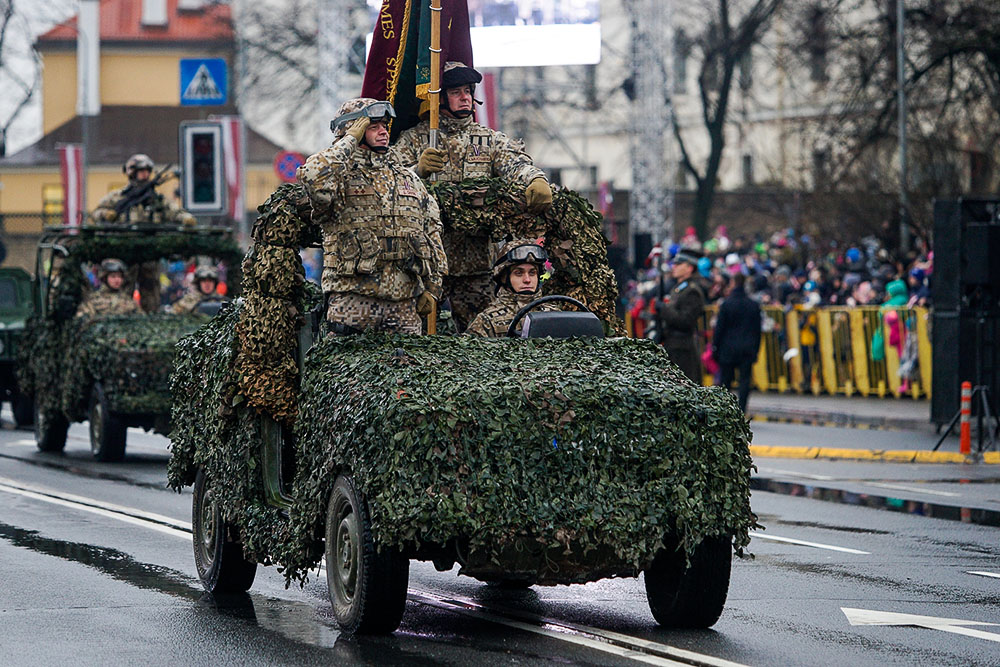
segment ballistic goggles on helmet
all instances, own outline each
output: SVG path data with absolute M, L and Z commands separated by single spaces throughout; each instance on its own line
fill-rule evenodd
M 548 254 L 544 248 L 535 244 L 525 244 L 514 248 L 499 258 L 494 262 L 494 266 L 498 266 L 505 263 L 524 263 L 535 262 L 541 264 L 548 260 Z
M 396 114 L 391 103 L 384 101 L 380 101 L 370 104 L 362 109 L 342 115 L 331 121 L 330 126 L 331 131 L 336 132 L 340 129 L 345 128 L 355 120 L 364 116 L 369 118 L 372 122 L 385 121 L 391 118 L 396 118 Z

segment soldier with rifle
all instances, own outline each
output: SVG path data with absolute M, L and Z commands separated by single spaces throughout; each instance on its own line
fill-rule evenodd
M 126 186 L 107 194 L 90 214 L 89 220 L 91 224 L 113 223 L 118 224 L 167 223 L 177 223 L 188 226 L 196 225 L 195 217 L 169 201 L 155 189 L 174 176 L 169 165 L 153 177 L 153 162 L 146 154 L 135 154 L 129 158 L 123 166 L 123 172 L 127 175 L 129 182 Z

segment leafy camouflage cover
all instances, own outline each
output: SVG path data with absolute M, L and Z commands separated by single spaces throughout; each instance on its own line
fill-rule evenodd
M 412 553 L 422 543 L 445 544 L 457 539 L 466 555 L 466 573 L 487 578 L 502 572 L 524 574 L 544 583 L 568 583 L 639 572 L 667 538 L 691 549 L 706 536 L 731 535 L 738 550 L 747 545 L 756 519 L 749 506 L 750 429 L 729 391 L 695 386 L 682 376 L 660 347 L 643 340 L 484 339 L 369 334 L 318 340 L 307 356 L 295 429 L 297 462 L 290 519 L 264 503 L 258 421 L 252 411 L 233 408 L 242 402 L 231 376 L 237 314 L 230 313 L 179 343 L 171 389 L 175 400 L 169 480 L 174 489 L 190 483 L 198 466 L 219 482 L 215 489 L 227 519 L 241 527 L 247 550 L 262 561 L 280 563 L 288 580 L 303 579 L 319 561 L 325 509 L 337 472 L 349 471 L 371 504 L 373 531 L 381 545 L 402 547 Z

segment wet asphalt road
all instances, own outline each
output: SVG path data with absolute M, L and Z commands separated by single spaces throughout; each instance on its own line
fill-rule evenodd
M 718 659 L 753 665 L 1000 665 L 1000 625 L 851 625 L 843 608 L 1000 624 L 1000 527 L 920 516 L 936 505 L 1000 511 L 999 466 L 933 466 L 830 461 L 758 460 L 758 484 L 773 483 L 777 492 L 755 490 L 752 503 L 766 529 L 750 546 L 756 558 L 734 561 L 728 604 L 719 622 L 710 631 L 678 632 L 657 628 L 648 609 L 641 580 L 608 580 L 588 585 L 512 591 L 494 588 L 423 563 L 412 563 L 408 608 L 399 632 L 387 637 L 345 639 L 337 633 L 321 575 L 304 588 L 286 588 L 276 568 L 260 568 L 251 594 L 219 602 L 204 594 L 196 576 L 189 537 L 190 495 L 165 490 L 166 439 L 130 431 L 126 463 L 114 465 L 92 462 L 84 426 L 74 425 L 65 456 L 38 454 L 30 434 L 5 427 L 0 436 L 0 664 L 446 664 L 716 664 Z M 913 447 L 913 434 L 754 423 L 755 442 L 767 444 L 828 444 L 837 438 L 875 437 L 887 447 Z M 871 496 L 897 500 L 878 509 L 865 506 Z M 824 501 L 819 491 L 841 502 Z

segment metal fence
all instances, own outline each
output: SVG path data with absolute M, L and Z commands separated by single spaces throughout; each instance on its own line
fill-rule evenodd
M 763 309 L 762 338 L 757 360 L 752 369 L 752 383 L 757 389 L 767 391 L 841 395 L 930 397 L 932 366 L 930 312 L 927 308 L 893 309 L 896 315 L 888 317 L 878 306 L 795 308 L 767 307 Z M 717 306 L 705 308 L 697 339 L 702 350 L 709 344 Z M 901 362 L 907 358 L 907 341 L 912 335 L 916 344 L 910 343 L 909 352 L 913 353 L 912 368 L 906 379 L 900 375 Z M 881 354 L 873 353 L 873 346 L 880 343 L 874 332 L 881 328 Z M 626 326 L 630 337 L 636 329 L 627 315 Z M 713 377 L 706 373 L 703 384 L 713 385 Z

